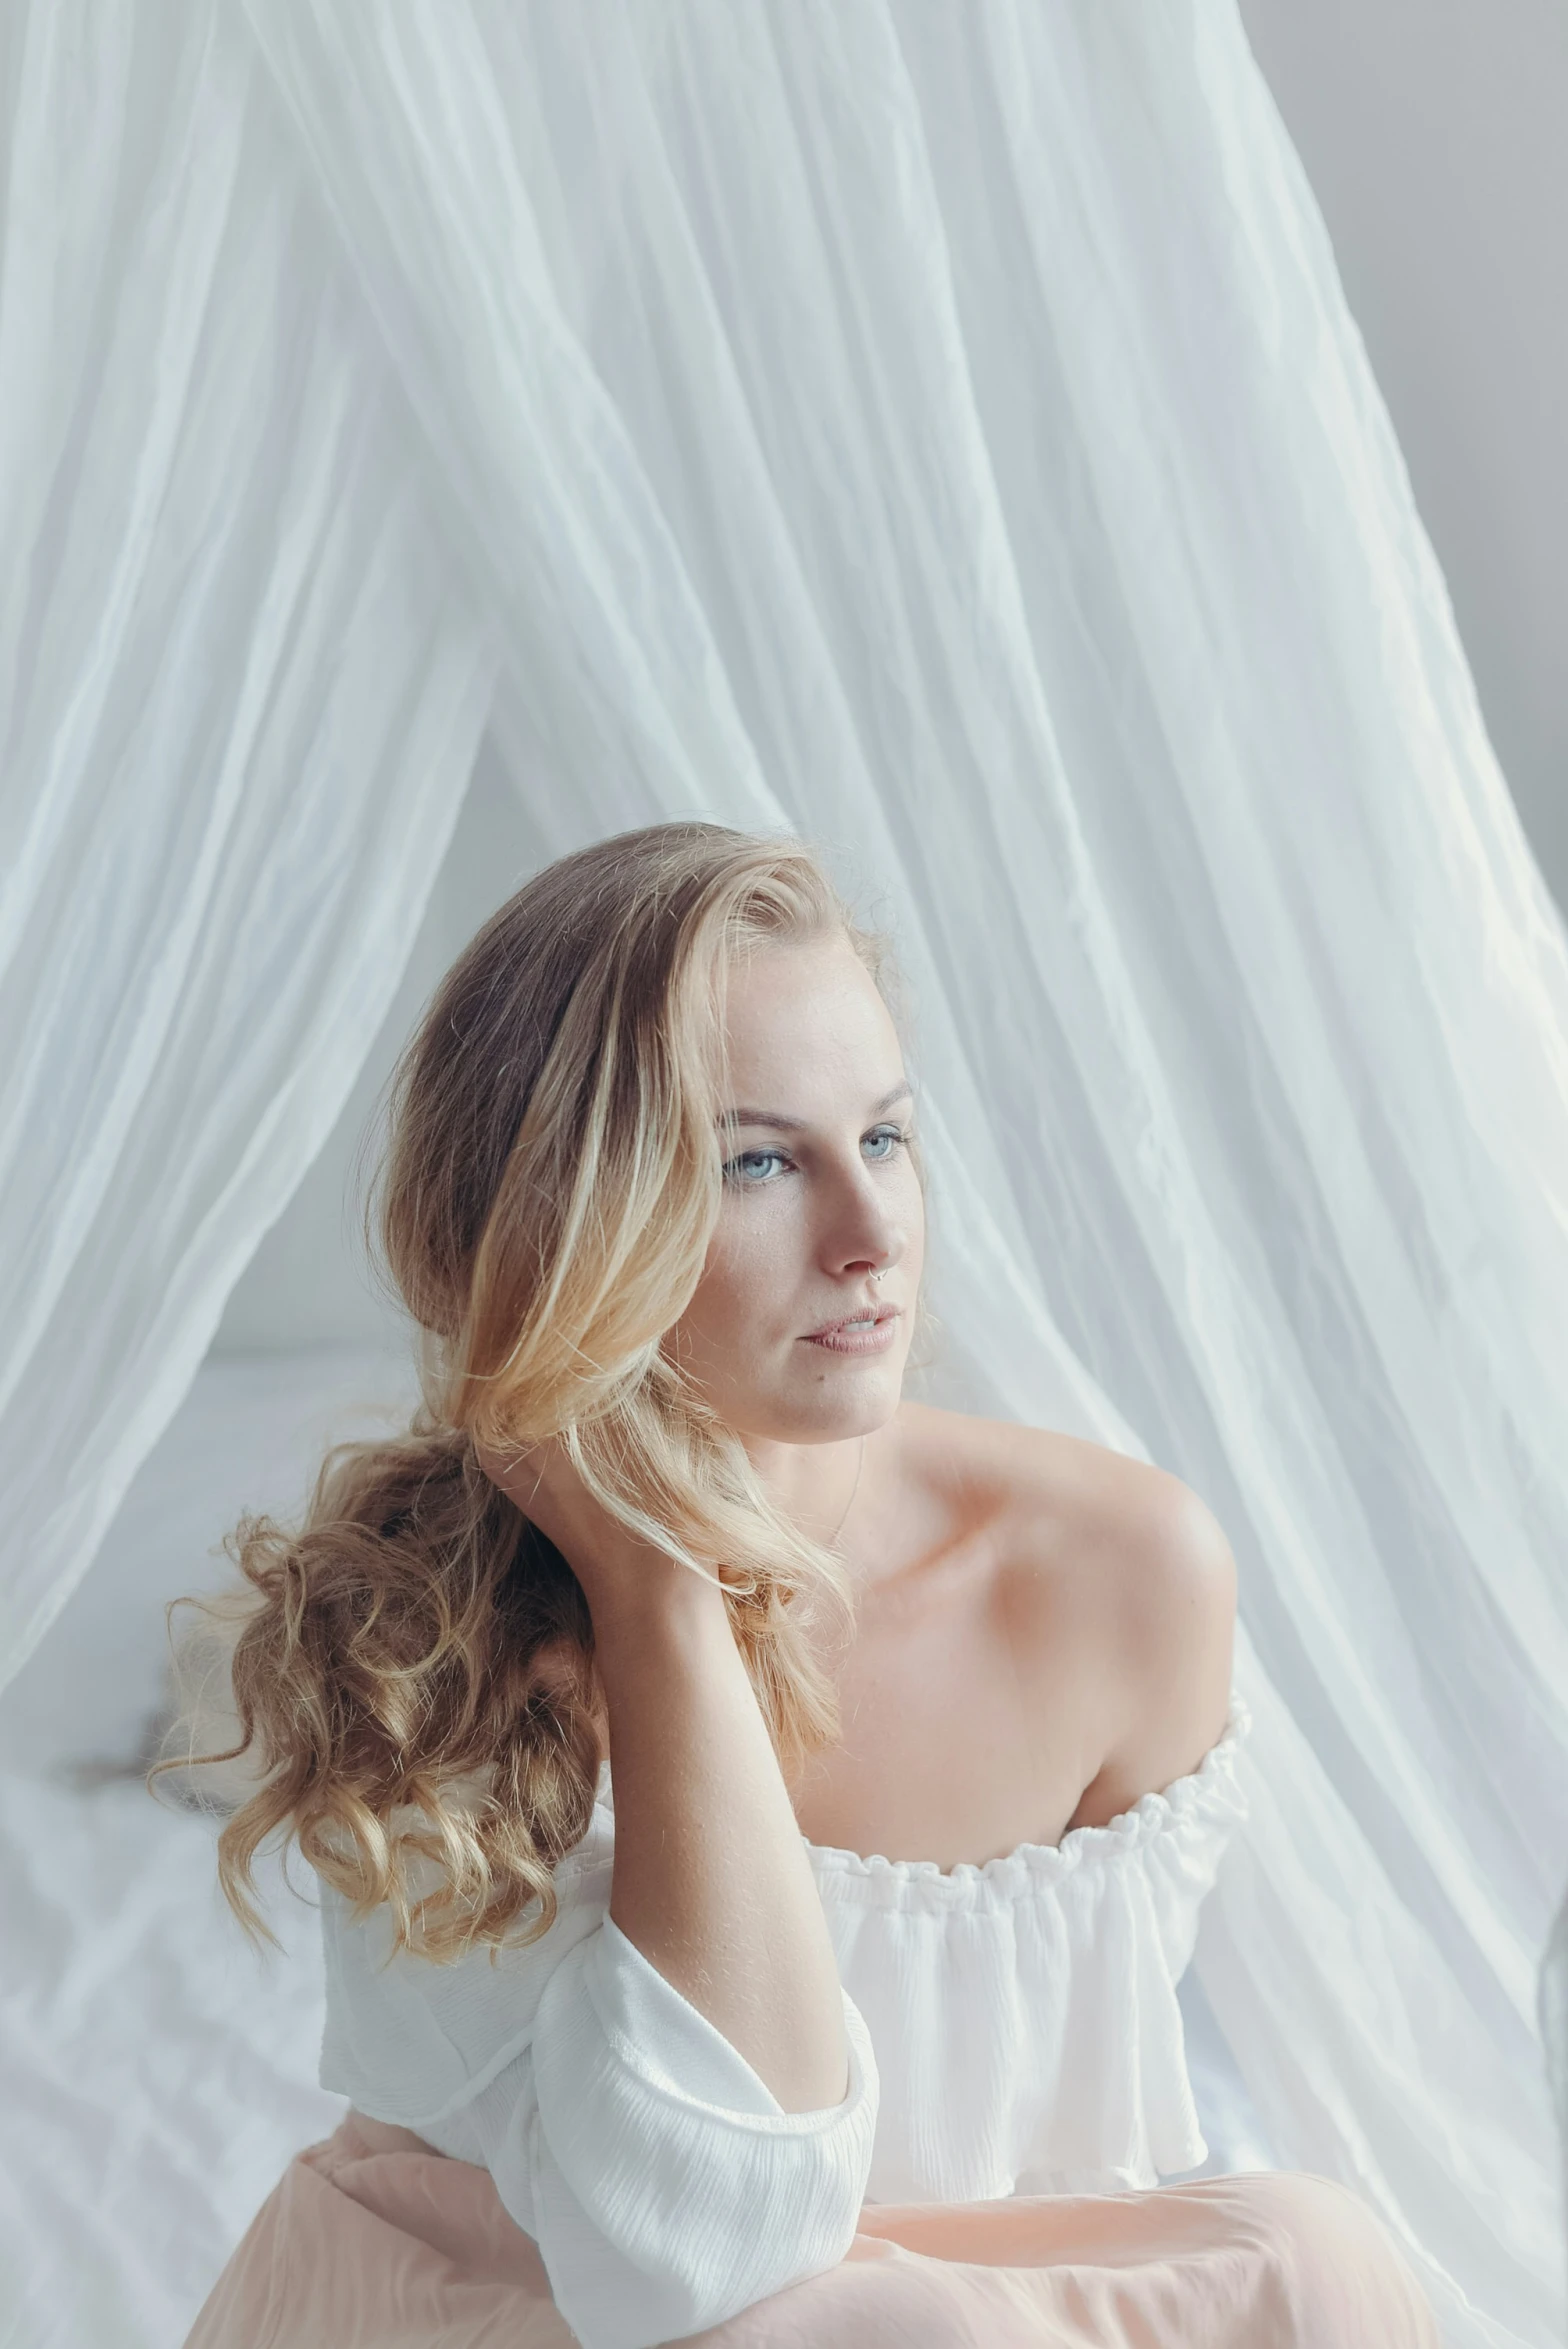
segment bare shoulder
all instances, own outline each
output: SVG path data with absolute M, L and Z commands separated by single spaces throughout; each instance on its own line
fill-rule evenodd
M 1172 1474 L 1113 1449 L 1066 1433 L 907 1401 L 898 1410 L 906 1468 L 955 1492 L 967 1493 L 977 1508 L 1003 1509 L 1025 1578 L 1062 1565 L 1061 1538 L 1066 1536 L 1076 1557 L 1102 1571 L 1114 1558 L 1131 1567 L 1140 1560 L 1152 1571 L 1205 1575 L 1205 1569 L 1230 1571 L 1228 1545 L 1210 1510 L 1190 1487 Z
M 1192 1770 L 1222 1734 L 1229 1709 L 1237 1576 L 1231 1546 L 1212 1510 L 1192 1488 L 1169 1472 L 1074 1435 L 950 1412 L 921 1410 L 925 1424 L 910 1423 L 927 1463 L 942 1462 L 994 1528 L 997 1603 L 1021 1671 L 1038 1673 L 1042 1700 L 1061 1705 L 1066 1681 L 1083 1703 L 1084 1795 L 1071 1824 L 1099 1824 Z

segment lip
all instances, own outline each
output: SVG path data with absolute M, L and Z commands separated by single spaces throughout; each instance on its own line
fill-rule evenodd
M 874 1326 L 858 1330 L 848 1330 L 845 1323 L 858 1319 L 860 1315 L 852 1314 L 807 1335 L 801 1342 L 814 1343 L 825 1350 L 846 1354 L 873 1354 L 886 1350 L 894 1341 L 901 1308 L 888 1304 L 877 1307 Z

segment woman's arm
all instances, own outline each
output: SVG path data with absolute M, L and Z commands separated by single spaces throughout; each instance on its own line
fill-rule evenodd
M 836 2106 L 846 2095 L 848 2068 L 841 1983 L 822 1905 L 767 1728 L 731 1630 L 723 1595 L 665 1559 L 644 1560 L 637 1581 L 655 1587 L 609 1590 L 598 1580 L 590 1604 L 609 1714 L 615 1833 L 610 1917 L 631 1942 L 746 2059 L 788 2113 Z
M 629 1534 L 594 1501 L 557 1442 L 531 1448 L 518 1464 L 482 1462 L 567 1559 L 587 1595 L 608 1711 L 615 1817 L 611 1919 L 631 1943 L 747 2060 L 786 2113 L 817 2111 L 843 2102 L 849 2077 L 843 1999 L 832 1942 L 793 1808 L 720 1592 Z

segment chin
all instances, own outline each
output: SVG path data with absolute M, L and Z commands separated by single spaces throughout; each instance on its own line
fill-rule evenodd
M 815 1382 L 808 1393 L 757 1398 L 747 1414 L 747 1432 L 770 1440 L 800 1444 L 838 1441 L 874 1433 L 892 1419 L 901 1401 L 903 1364 L 852 1367 L 835 1363 L 833 1375 Z

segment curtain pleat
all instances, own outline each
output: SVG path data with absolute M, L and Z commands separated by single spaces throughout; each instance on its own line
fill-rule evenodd
M 397 983 L 461 801 L 491 700 L 494 636 L 432 529 L 400 394 L 329 242 L 248 37 L 211 7 L 114 9 L 53 0 L 11 19 L 7 73 L 13 103 L 0 312 L 0 705 L 5 736 L 0 786 L 0 1188 L 7 1245 L 0 1266 L 0 1481 L 7 1495 L 7 1567 L 0 1593 L 0 1675 L 14 1674 L 87 1567 L 137 1469 L 187 1390 L 235 1280 L 333 1126 Z

